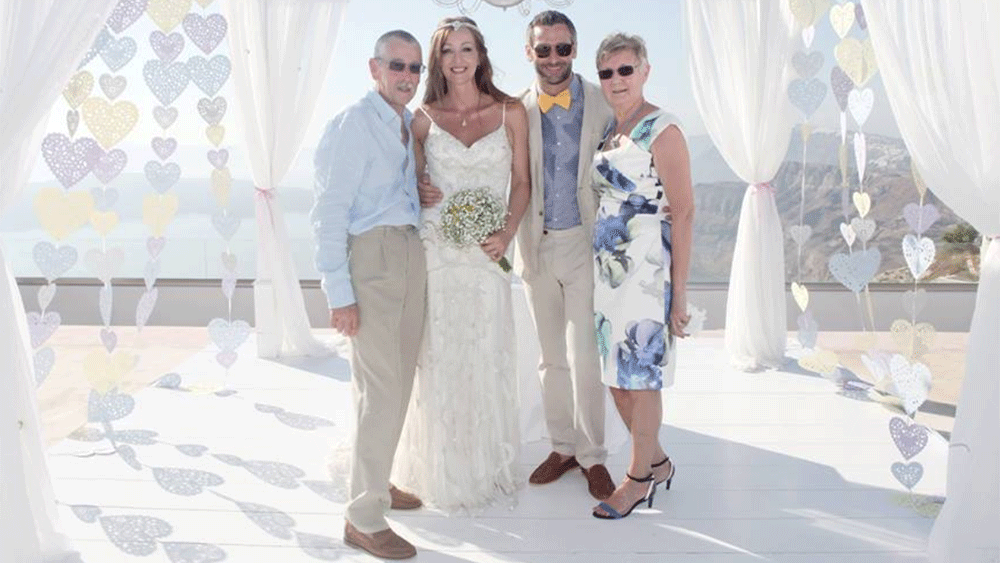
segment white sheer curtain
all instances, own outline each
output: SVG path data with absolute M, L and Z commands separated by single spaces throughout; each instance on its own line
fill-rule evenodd
M 262 357 L 309 355 L 324 353 L 325 349 L 312 335 L 295 266 L 292 261 L 288 233 L 281 208 L 276 198 L 278 185 L 291 166 L 311 122 L 330 61 L 347 0 L 243 0 L 226 2 L 224 7 L 230 26 L 229 40 L 237 101 L 254 183 L 256 187 L 255 204 L 258 232 L 257 279 L 255 283 L 255 309 L 258 355 Z
M 0 177 L 0 215 L 21 192 L 39 148 L 37 131 L 59 94 L 106 20 L 117 0 L 4 0 L 0 9 Z M 19 292 L 0 240 L 0 357 L 5 365 L 0 376 L 0 545 L 0 562 L 36 563 L 42 561 L 79 560 L 58 528 L 58 518 L 41 437 L 36 401 L 34 372 L 25 313 Z
M 783 161 L 791 135 L 795 115 L 786 93 L 791 78 L 790 65 L 796 34 L 785 0 L 686 0 L 686 15 L 690 46 L 689 63 L 694 96 L 708 133 L 730 167 L 748 186 L 743 199 L 729 283 L 725 328 L 726 349 L 733 364 L 745 370 L 779 366 L 784 360 L 786 329 L 785 265 L 782 232 L 773 190 L 769 184 Z
M 904 141 L 917 168 L 928 188 L 956 213 L 985 235 L 1000 236 L 1000 141 L 996 129 L 1000 123 L 1000 9 L 1000 4 L 992 1 L 888 0 L 864 0 L 863 4 L 876 57 L 891 106 Z M 967 347 L 966 370 L 956 415 L 949 453 L 947 500 L 930 536 L 929 555 L 934 563 L 986 563 L 1000 560 L 1000 347 L 1000 240 L 993 239 L 981 256 L 980 282 Z

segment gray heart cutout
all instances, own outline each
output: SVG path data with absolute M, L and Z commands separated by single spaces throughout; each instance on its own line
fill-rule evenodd
M 292 539 L 292 530 L 296 525 L 296 521 L 288 514 L 275 508 L 260 504 L 245 502 L 234 501 L 237 506 L 246 517 L 265 532 L 272 536 L 282 539 Z
M 340 550 L 340 542 L 332 538 L 324 536 L 299 532 L 295 533 L 297 544 L 304 552 L 310 556 L 320 560 L 332 561 L 340 559 L 341 555 Z
M 50 373 L 55 361 L 55 351 L 50 347 L 46 347 L 36 351 L 33 359 L 35 371 L 35 378 L 36 386 L 40 386 Z
M 165 552 L 172 563 L 213 563 L 223 561 L 227 558 L 227 553 L 216 545 L 203 543 L 175 542 L 163 542 L 162 546 Z
M 76 517 L 86 523 L 95 523 L 101 514 L 101 509 L 94 505 L 70 505 L 71 510 Z
M 911 462 L 905 464 L 901 462 L 894 462 L 891 467 L 891 471 L 894 477 L 905 487 L 910 491 L 921 480 L 924 472 L 922 464 L 918 462 Z
M 199 457 L 208 451 L 207 447 L 203 445 L 191 444 L 183 444 L 175 446 L 175 448 L 182 453 L 190 457 Z
M 303 480 L 301 483 L 316 494 L 325 499 L 333 503 L 338 504 L 346 503 L 349 499 L 349 494 L 345 485 L 338 485 L 332 481 Z
M 134 410 L 135 404 L 134 398 L 130 395 L 120 394 L 113 388 L 106 394 L 102 395 L 95 390 L 91 390 L 88 399 L 88 422 L 108 422 L 121 419 L 127 416 Z
M 225 480 L 220 476 L 213 473 L 197 470 L 182 468 L 175 468 L 153 467 L 152 471 L 155 479 L 162 488 L 170 493 L 182 496 L 194 496 L 203 492 L 205 487 L 216 486 L 223 484 Z
M 57 247 L 51 243 L 46 241 L 42 241 L 34 245 L 32 251 L 34 262 L 44 276 L 49 282 L 60 277 L 65 274 L 68 270 L 74 266 L 78 259 L 78 254 L 76 249 L 71 246 L 63 246 Z
M 926 446 L 928 442 L 928 432 L 926 427 L 915 423 L 910 424 L 902 418 L 897 416 L 892 418 L 889 423 L 890 434 L 896 447 L 907 461 L 921 452 Z

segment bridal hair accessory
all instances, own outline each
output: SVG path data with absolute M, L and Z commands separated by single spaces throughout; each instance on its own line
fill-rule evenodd
M 438 30 L 449 28 L 453 31 L 457 31 L 459 29 L 463 27 L 468 27 L 479 31 L 476 24 L 460 20 L 457 20 L 439 25 Z

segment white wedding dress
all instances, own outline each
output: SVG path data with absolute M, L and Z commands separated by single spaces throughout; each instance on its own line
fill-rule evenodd
M 504 124 L 468 147 L 432 121 L 424 146 L 431 182 L 444 192 L 444 203 L 423 210 L 421 232 L 427 259 L 427 315 L 423 342 L 416 379 L 394 465 L 392 483 L 412 491 L 429 504 L 448 512 L 475 512 L 498 502 L 514 503 L 513 495 L 523 481 L 519 468 L 519 422 L 515 343 L 510 273 L 506 273 L 477 246 L 458 248 L 439 238 L 438 227 L 441 211 L 446 206 L 448 196 L 464 189 L 485 187 L 507 204 L 512 153 Z

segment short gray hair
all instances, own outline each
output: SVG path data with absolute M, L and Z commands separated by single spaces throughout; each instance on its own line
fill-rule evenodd
M 626 50 L 630 50 L 638 58 L 641 65 L 647 64 L 648 60 L 647 51 L 644 40 L 637 35 L 629 35 L 621 32 L 617 32 L 609 35 L 602 41 L 598 48 L 596 56 L 596 65 L 600 66 L 601 62 L 607 57 L 619 51 Z
M 383 58 L 390 42 L 395 39 L 419 46 L 420 47 L 419 41 L 410 33 L 404 30 L 396 29 L 385 33 L 379 37 L 375 44 L 373 58 L 379 59 Z

